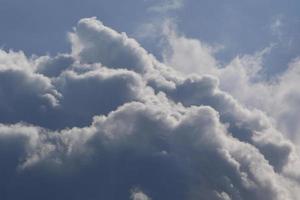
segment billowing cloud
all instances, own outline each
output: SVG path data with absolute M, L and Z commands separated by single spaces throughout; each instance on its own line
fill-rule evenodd
M 219 87 L 230 94 L 242 104 L 247 107 L 253 109 L 258 109 L 264 112 L 274 120 L 274 126 L 284 132 L 286 136 L 299 142 L 299 138 L 298 134 L 300 130 L 296 121 L 299 119 L 298 110 L 300 105 L 299 96 L 300 98 L 298 87 L 300 78 L 299 73 L 299 57 L 292 60 L 287 68 L 287 70 L 280 74 L 272 77 L 268 79 L 264 78 L 264 57 L 270 53 L 276 47 L 272 44 L 266 48 L 251 55 L 239 55 L 227 64 L 220 65 L 214 55 L 214 47 L 210 46 L 206 48 L 199 40 L 188 38 L 179 34 L 171 25 L 165 26 L 170 29 L 168 32 L 173 34 L 166 35 L 169 45 L 164 56 L 166 63 L 185 74 L 189 74 L 193 72 L 201 75 L 208 74 L 218 77 L 220 83 Z M 186 52 L 192 51 L 191 54 Z
M 72 52 L 52 57 L 48 56 L 27 58 L 22 52 L 0 52 L 0 93 L 1 97 L 0 110 L 0 160 L 5 161 L 0 167 L 0 199 L 16 199 L 129 199 L 138 200 L 173 199 L 260 200 L 296 200 L 300 193 L 300 173 L 296 170 L 299 166 L 297 146 L 285 137 L 284 129 L 280 129 L 263 107 L 251 107 L 240 97 L 223 85 L 229 72 L 234 71 L 245 58 L 237 58 L 230 66 L 223 69 L 215 68 L 210 75 L 198 74 L 190 74 L 184 75 L 156 59 L 138 44 L 135 40 L 104 25 L 95 18 L 81 19 L 70 35 Z M 280 87 L 291 87 L 284 96 L 295 94 L 291 77 L 297 70 L 297 60 L 280 80 Z M 172 64 L 185 64 L 184 60 L 175 58 L 183 52 L 182 59 L 188 56 L 186 47 L 172 58 Z M 196 51 L 205 49 L 198 47 L 201 43 L 190 40 L 187 45 L 194 43 L 191 58 L 197 55 Z M 289 105 L 279 113 L 283 117 L 297 100 L 296 95 Z M 174 50 L 188 39 L 180 38 L 178 45 L 172 46 Z M 213 68 L 215 62 L 208 52 L 199 55 L 208 55 Z M 252 90 L 252 84 L 248 80 L 244 83 Z M 205 71 L 206 62 L 200 72 Z M 220 74 L 228 74 L 224 79 Z M 293 123 L 287 117 L 286 122 Z
M 131 195 L 132 200 L 150 200 L 150 198 L 141 191 L 135 190 L 132 192 L 132 197 Z

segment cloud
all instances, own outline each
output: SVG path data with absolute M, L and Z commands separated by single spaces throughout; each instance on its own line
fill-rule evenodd
M 133 191 L 131 196 L 132 200 L 150 200 L 150 198 L 141 191 L 135 190 Z
M 177 10 L 183 7 L 184 1 L 185 0 L 159 0 L 157 3 L 157 0 L 156 0 L 157 4 L 152 6 L 147 10 L 155 12 L 164 13 L 169 12 L 167 11 Z
M 22 121 L 41 123 L 47 110 L 55 108 L 58 104 L 60 94 L 52 84 L 49 78 L 33 72 L 33 63 L 25 58 L 24 54 L 11 52 L 7 53 L 1 51 L 2 56 L 0 67 L 0 95 L 1 99 L 0 108 L 1 113 L 0 118 L 2 123 L 14 123 Z M 28 113 L 34 113 L 31 115 Z
M 164 62 L 168 65 L 185 74 L 192 74 L 197 73 L 201 74 L 208 73 L 217 74 L 218 61 L 214 57 L 214 53 L 217 52 L 218 48 L 207 45 L 200 41 L 195 39 L 187 39 L 184 35 L 180 36 L 176 30 L 174 23 L 169 20 L 164 23 L 163 28 L 163 34 L 166 38 L 169 47 L 165 49 L 163 57 L 164 57 Z M 188 59 L 192 57 L 194 59 Z
M 283 32 L 283 16 L 281 15 L 274 17 L 273 22 L 272 22 L 270 27 L 272 34 L 278 37 L 280 41 L 282 38 L 283 34 L 282 30 Z
M 299 159 L 296 145 L 287 139 L 266 111 L 257 107 L 249 108 L 247 102 L 231 90 L 224 80 L 235 72 L 244 73 L 245 81 L 249 91 L 253 89 L 251 78 L 259 68 L 256 61 L 260 56 L 236 58 L 228 67 L 221 69 L 216 67 L 210 75 L 201 73 L 206 71 L 206 61 L 197 74 L 181 74 L 166 64 L 160 62 L 139 45 L 135 40 L 104 25 L 95 18 L 81 19 L 70 35 L 72 49 L 71 53 L 60 54 L 54 57 L 47 56 L 27 58 L 22 52 L 11 52 L 0 51 L 0 93 L 1 97 L 0 110 L 0 160 L 5 161 L 0 167 L 0 199 L 132 199 L 137 200 L 160 199 L 197 199 L 236 200 L 245 199 L 277 200 L 298 199 L 300 188 Z M 281 77 L 280 82 L 287 84 L 292 90 L 284 90 L 289 94 L 294 94 L 293 76 L 297 73 L 298 61 L 294 61 L 286 75 Z M 180 45 L 170 46 L 178 48 L 185 43 L 194 47 L 190 59 L 197 55 L 197 50 L 206 51 L 210 48 L 197 47 L 202 43 L 179 36 Z M 183 49 L 171 59 L 175 66 L 177 56 L 187 50 Z M 210 51 L 199 55 L 213 59 Z M 245 72 L 244 63 L 250 63 L 251 69 Z M 288 112 L 292 107 L 287 106 L 281 113 Z M 188 63 L 198 63 L 199 59 Z M 178 36 L 174 35 L 173 40 L 177 40 Z
M 286 71 L 268 80 L 264 79 L 264 58 L 273 50 L 274 44 L 260 51 L 256 52 L 252 55 L 239 55 L 234 58 L 227 64 L 220 65 L 214 55 L 213 47 L 209 46 L 203 49 L 203 44 L 199 40 L 188 38 L 179 34 L 173 26 L 168 25 L 169 30 L 172 34 L 165 35 L 169 44 L 165 54 L 165 62 L 177 70 L 185 74 L 197 73 L 201 75 L 208 74 L 218 77 L 220 89 L 224 90 L 230 94 L 242 104 L 247 107 L 253 109 L 258 109 L 264 112 L 274 120 L 274 126 L 284 132 L 286 136 L 294 140 L 299 141 L 298 135 L 299 129 L 296 122 L 292 119 L 298 119 L 299 96 L 298 91 L 295 87 L 298 85 L 299 75 L 299 59 L 295 58 L 289 65 Z M 186 53 L 190 51 L 191 53 Z
M 100 62 L 104 65 L 115 68 L 125 68 L 136 71 L 141 72 L 146 70 L 145 68 L 151 64 L 148 58 L 147 53 L 135 40 L 127 37 L 126 33 L 119 34 L 116 31 L 105 26 L 99 21 L 95 20 L 95 18 L 87 18 L 79 21 L 75 32 L 70 34 L 70 39 L 72 42 L 72 54 L 79 57 L 82 62 L 89 63 L 95 63 Z
M 13 160 L 15 165 L 3 164 L 2 169 L 19 169 L 18 174 L 9 176 L 8 188 L 5 192 L 8 199 L 14 199 L 20 196 L 28 198 L 58 198 L 59 193 L 66 198 L 82 199 L 87 196 L 91 198 L 122 199 L 129 195 L 130 188 L 135 187 L 145 188 L 153 199 L 170 198 L 174 199 L 193 198 L 217 199 L 222 194 L 226 194 L 235 199 L 291 199 L 293 194 L 288 185 L 294 185 L 285 176 L 275 172 L 272 167 L 260 152 L 253 146 L 235 139 L 226 131 L 226 127 L 220 123 L 218 113 L 209 107 L 192 107 L 185 109 L 178 105 L 173 106 L 136 103 L 128 103 L 107 116 L 100 116 L 95 118 L 92 125 L 81 129 L 75 128 L 57 133 L 44 131 L 40 128 L 22 125 L 4 126 L 1 130 L 1 141 L 6 145 L 9 138 L 16 148 L 9 148 L 13 150 L 24 148 L 19 153 L 7 152 L 3 155 Z M 42 184 L 33 180 L 44 180 Z M 56 192 L 49 192 L 54 188 Z M 16 189 L 20 193 L 14 193 Z
M 46 56 L 38 58 L 37 61 L 36 72 L 44 75 L 51 78 L 52 77 L 56 77 L 58 76 L 65 70 L 75 62 L 73 61 L 75 61 L 73 57 L 69 55 L 59 55 L 53 58 Z

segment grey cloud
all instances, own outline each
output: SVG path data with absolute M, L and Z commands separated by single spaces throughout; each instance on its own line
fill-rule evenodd
M 49 79 L 40 75 L 36 74 L 31 74 L 25 71 L 10 69 L 6 70 L 0 70 L 0 99 L 1 97 L 0 110 L 1 113 L 0 118 L 2 123 L 15 123 L 20 121 L 24 121 L 38 124 L 42 124 L 43 116 L 49 110 L 53 109 L 57 106 L 60 95 L 51 83 Z
M 90 65 L 88 64 L 80 64 L 72 55 L 59 55 L 53 58 L 48 56 L 40 57 L 26 58 L 23 53 L 1 51 L 2 57 L 0 64 L 1 87 L 0 94 L 1 98 L 0 109 L 2 113 L 0 117 L 2 123 L 16 123 L 20 121 L 37 125 L 52 129 L 61 129 L 67 127 L 79 126 L 81 127 L 90 124 L 93 116 L 99 114 L 106 114 L 121 105 L 129 101 L 136 100 L 141 100 L 146 94 L 149 89 L 145 88 L 145 83 L 139 75 L 131 71 L 120 69 L 109 69 L 99 64 Z
M 119 106 L 130 101 L 142 99 L 142 97 L 147 90 L 144 86 L 144 84 L 140 77 L 136 73 L 123 70 L 111 70 L 103 68 L 100 68 L 95 70 L 78 74 L 73 71 L 67 71 L 57 78 L 54 82 L 58 90 L 63 96 L 60 102 L 60 106 L 55 114 L 58 119 L 55 123 L 61 123 L 60 128 L 67 126 L 71 127 L 88 125 L 90 123 L 93 116 L 99 114 L 106 114 L 114 110 Z
M 94 18 L 80 20 L 71 36 L 72 52 L 54 57 L 36 57 L 28 58 L 22 53 L 0 51 L 0 93 L 1 97 L 0 110 L 0 160 L 8 160 L 0 166 L 0 197 L 4 199 L 127 199 L 183 199 L 250 200 L 254 199 L 269 200 L 280 200 L 297 199 L 300 190 L 298 167 L 300 162 L 296 150 L 296 146 L 284 137 L 266 114 L 259 110 L 246 108 L 229 94 L 221 90 L 222 79 L 209 75 L 183 75 L 157 60 L 139 45 L 136 41 L 105 26 Z
M 197 105 L 199 106 L 204 105 L 210 106 L 219 112 L 221 121 L 229 126 L 228 128 L 232 135 L 242 141 L 250 143 L 260 149 L 268 161 L 272 164 L 274 168 L 278 170 L 283 168 L 282 164 L 287 161 L 293 149 L 292 144 L 279 142 L 281 140 L 285 140 L 273 129 L 274 133 L 267 135 L 270 137 L 280 137 L 274 141 L 270 141 L 270 139 L 266 137 L 262 137 L 258 140 L 256 135 L 266 134 L 267 129 L 272 129 L 272 126 L 267 117 L 261 112 L 257 110 L 250 111 L 244 108 L 230 96 L 217 88 L 218 82 L 215 78 L 208 76 L 203 76 L 202 78 L 190 77 L 180 84 L 178 84 L 175 90 L 167 92 L 171 98 L 178 102 L 182 103 L 186 106 Z
M 5 135 L 17 135 L 11 139 L 16 147 L 28 147 L 16 155 L 14 165 L 9 167 L 14 170 L 20 166 L 26 166 L 21 170 L 11 174 L 7 178 L 11 180 L 6 186 L 5 194 L 8 199 L 16 199 L 20 196 L 28 198 L 60 199 L 69 198 L 75 199 L 90 198 L 121 199 L 128 198 L 132 187 L 137 187 L 141 188 L 154 199 L 170 198 L 175 199 L 192 199 L 196 198 L 213 199 L 222 199 L 226 194 L 233 199 L 293 199 L 293 193 L 285 184 L 291 183 L 283 176 L 275 172 L 262 155 L 254 146 L 242 142 L 230 136 L 225 126 L 220 123 L 218 113 L 209 107 L 189 107 L 182 113 L 182 108 L 179 104 L 168 108 L 163 105 L 150 105 L 139 103 L 129 103 L 108 115 L 95 118 L 92 125 L 81 129 L 75 128 L 68 130 L 63 130 L 59 133 L 48 133 L 39 128 L 20 125 L 1 128 L 1 141 L 7 143 Z M 7 152 L 8 157 L 13 157 L 11 152 Z M 34 181 L 43 180 L 42 184 Z M 21 143 L 16 142 L 22 138 Z
M 72 56 L 68 55 L 59 55 L 53 58 L 45 57 L 38 58 L 36 62 L 37 67 L 36 72 L 44 75 L 48 77 L 56 77 L 60 75 L 63 71 L 70 67 L 74 63 L 74 59 Z

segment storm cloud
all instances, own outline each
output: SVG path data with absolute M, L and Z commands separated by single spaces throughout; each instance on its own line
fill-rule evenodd
M 209 56 L 208 62 L 201 62 L 202 69 L 197 73 L 182 73 L 177 70 L 183 65 L 189 69 L 198 61 L 192 60 L 197 53 L 193 54 L 186 53 L 184 48 L 192 44 L 192 51 L 208 50 L 200 47 L 201 43 L 182 38 L 172 34 L 173 53 L 169 54 L 162 63 L 149 53 L 135 40 L 106 26 L 95 18 L 86 18 L 80 20 L 69 36 L 72 48 L 71 52 L 55 56 L 27 57 L 22 52 L 0 51 L 0 180 L 0 198 L 9 200 L 20 199 L 69 199 L 154 200 L 165 199 L 180 200 L 184 199 L 235 200 L 296 200 L 300 194 L 299 156 L 296 144 L 290 141 L 282 127 L 275 125 L 273 115 L 266 108 L 249 104 L 228 86 L 238 68 L 234 63 L 223 69 L 203 65 L 218 65 L 208 51 L 199 55 Z M 289 78 L 298 71 L 299 64 L 296 60 L 274 88 L 290 88 L 284 94 L 274 92 L 282 102 L 289 96 L 287 105 L 278 114 L 278 118 L 293 123 L 289 118 L 294 118 L 290 111 L 297 100 L 292 81 L 298 81 L 297 77 Z M 251 91 L 255 84 L 245 81 L 243 86 Z M 209 67 L 213 72 L 203 73 Z M 184 62 L 184 57 L 191 62 Z

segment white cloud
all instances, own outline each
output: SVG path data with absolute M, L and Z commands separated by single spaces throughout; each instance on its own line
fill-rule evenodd
M 133 190 L 131 195 L 131 199 L 134 200 L 150 200 L 150 198 L 141 191 L 137 190 Z
M 275 126 L 284 132 L 290 139 L 299 141 L 297 134 L 300 130 L 296 123 L 293 119 L 298 119 L 297 110 L 299 106 L 299 93 L 296 88 L 300 79 L 298 71 L 299 65 L 298 59 L 293 60 L 286 71 L 278 76 L 266 81 L 261 76 L 263 69 L 263 60 L 265 55 L 272 51 L 273 45 L 251 55 L 240 55 L 236 57 L 229 63 L 221 67 L 215 58 L 213 50 L 211 51 L 212 47 L 203 48 L 203 44 L 199 40 L 187 38 L 183 36 L 178 36 L 174 28 L 170 28 L 172 34 L 166 35 L 170 44 L 169 54 L 166 55 L 165 60 L 166 63 L 185 74 L 193 73 L 204 74 L 210 74 L 218 77 L 221 89 L 231 94 L 244 105 L 252 109 L 260 109 L 272 118 Z M 276 27 L 280 25 L 279 21 L 275 23 Z M 186 53 L 185 48 L 187 52 L 191 51 L 193 53 Z
M 122 33 L 120 34 L 114 30 L 109 28 L 105 26 L 99 21 L 94 18 L 89 18 L 87 19 L 83 19 L 79 21 L 75 33 L 70 33 L 70 39 L 72 43 L 72 54 L 77 57 L 80 57 L 80 61 L 86 63 L 94 63 L 101 62 L 103 65 L 114 68 L 124 68 L 136 71 L 141 72 L 145 71 L 148 66 L 151 66 L 151 60 L 149 60 L 147 52 L 133 39 L 127 37 L 126 33 Z
M 183 36 L 179 36 L 171 25 L 167 22 L 165 26 L 165 36 L 167 37 L 168 43 L 171 46 L 165 50 L 164 55 L 164 61 L 165 63 L 186 74 L 192 74 L 196 73 L 203 74 L 207 73 L 216 74 L 217 70 L 218 63 L 216 59 L 215 59 L 213 55 L 217 50 L 217 49 L 203 43 L 198 40 L 194 39 L 188 39 Z

